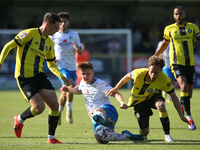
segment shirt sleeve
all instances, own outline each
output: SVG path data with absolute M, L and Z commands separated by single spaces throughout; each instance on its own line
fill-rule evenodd
M 173 92 L 174 91 L 174 87 L 172 83 L 171 82 L 170 78 L 166 75 L 165 76 L 165 80 L 162 80 L 166 83 L 162 85 L 164 85 L 162 89 L 160 90 L 162 90 L 169 94 Z
M 163 38 L 168 41 L 170 40 L 169 32 L 170 32 L 168 27 L 167 26 L 164 30 L 164 34 Z
M 62 79 L 63 75 L 60 71 L 55 62 L 55 56 L 53 48 L 54 46 L 53 47 L 53 42 L 52 42 L 50 51 L 45 55 L 47 56 L 45 56 L 47 61 L 47 65 L 51 72 L 57 76 L 61 79 Z
M 197 40 L 200 40 L 200 32 L 198 26 L 195 25 L 195 36 Z
M 6 44 L 3 48 L 1 52 L 0 59 L 0 64 L 3 65 L 3 63 L 9 52 L 11 50 L 15 47 L 18 46 L 16 42 L 13 40 L 12 40 Z

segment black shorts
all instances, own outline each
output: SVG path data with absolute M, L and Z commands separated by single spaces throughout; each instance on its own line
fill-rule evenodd
M 155 105 L 155 102 L 159 99 L 163 100 L 164 101 L 166 100 L 161 96 L 160 92 L 159 94 L 155 94 L 154 96 L 147 100 L 145 100 L 145 101 L 134 106 L 134 113 L 138 121 L 140 128 L 140 129 L 144 129 L 148 127 L 149 127 L 149 118 L 152 114 L 153 116 L 153 113 L 151 109 L 151 108 L 156 109 L 157 109 Z
M 55 90 L 50 81 L 45 73 L 39 73 L 39 74 L 33 77 L 29 78 L 18 77 L 16 80 L 17 80 L 18 86 L 22 93 L 25 99 L 28 101 L 36 94 L 40 91 L 38 90 L 44 89 Z
M 188 84 L 192 85 L 194 84 L 195 72 L 195 66 L 189 66 L 177 65 L 173 65 L 173 68 L 172 69 L 175 75 L 175 78 L 178 78 L 180 76 L 184 76 L 186 79 Z

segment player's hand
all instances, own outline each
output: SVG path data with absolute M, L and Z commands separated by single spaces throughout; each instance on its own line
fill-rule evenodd
M 2 69 L 2 65 L 0 63 L 0 72 Z
M 59 89 L 58 90 L 62 91 L 69 92 L 69 90 L 67 86 L 64 86 Z
M 79 49 L 79 46 L 76 44 L 75 44 L 72 42 L 73 47 L 77 50 Z
M 68 86 L 70 85 L 70 84 L 69 80 L 65 77 L 62 77 L 63 82 Z
M 113 96 L 117 91 L 113 88 L 109 90 L 105 93 L 106 98 L 108 96 Z
M 128 107 L 125 102 L 121 102 L 120 108 L 123 109 L 127 109 Z
M 190 125 L 189 121 L 187 121 L 189 120 L 184 117 L 181 117 L 181 120 L 185 122 Z

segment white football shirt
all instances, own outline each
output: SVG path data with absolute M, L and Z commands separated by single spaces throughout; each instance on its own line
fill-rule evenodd
M 79 45 L 80 49 L 82 47 L 78 33 L 74 31 L 68 30 L 68 32 L 63 34 L 63 33 L 60 32 L 60 29 L 59 31 L 54 34 L 54 35 L 50 37 L 52 40 L 54 44 L 54 46 L 55 56 L 58 61 L 56 63 L 59 69 L 66 69 L 71 71 L 75 71 L 76 69 L 75 52 L 75 50 L 72 44 L 72 41 L 75 44 Z
M 164 52 L 163 51 L 162 56 L 165 60 L 165 67 L 164 65 L 163 69 L 170 69 L 170 64 L 169 51 L 169 43 L 168 46 Z M 156 51 L 157 51 L 157 49 L 161 46 L 162 42 L 161 40 L 158 44 Z
M 95 79 L 95 80 L 96 81 L 91 84 L 86 84 L 83 79 L 82 79 L 78 88 L 79 91 L 82 91 L 82 93 L 85 99 L 86 108 L 88 112 L 88 113 L 92 110 L 101 106 L 105 104 L 111 104 L 111 103 L 108 96 L 107 98 L 105 95 L 105 92 L 112 88 L 110 85 L 109 85 L 104 81 L 99 79 Z

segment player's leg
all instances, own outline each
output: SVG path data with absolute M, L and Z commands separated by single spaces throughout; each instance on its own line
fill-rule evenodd
M 66 115 L 66 121 L 71 124 L 72 122 L 73 124 L 72 110 L 73 101 L 73 97 L 74 97 L 72 93 L 66 92 L 66 110 L 67 108 Z M 72 78 L 67 79 L 69 80 L 70 84 L 70 86 L 67 86 L 71 88 L 75 87 L 75 83 Z
M 191 130 L 195 130 L 196 128 L 196 127 L 193 120 L 191 113 L 190 102 L 190 97 L 192 96 L 193 86 L 194 85 L 190 85 L 186 83 L 186 81 L 185 77 L 181 76 L 180 75 L 177 79 L 178 82 L 180 86 L 181 90 L 181 97 L 180 101 L 182 106 L 184 107 L 184 110 L 186 113 L 188 121 L 189 119 L 190 125 L 188 125 L 189 129 Z
M 66 92 L 64 91 L 62 91 L 60 96 L 59 99 L 59 118 L 58 125 L 61 125 L 61 115 L 63 110 L 66 103 Z M 62 84 L 62 86 L 65 86 L 65 84 Z
M 159 116 L 163 129 L 163 130 L 165 134 L 165 141 L 168 142 L 174 142 L 174 141 L 170 134 L 170 123 L 167 111 L 166 110 L 165 104 L 165 100 L 160 94 L 156 94 L 151 98 L 152 104 L 151 103 L 152 107 L 152 108 L 156 109 L 155 108 L 159 111 Z
M 49 126 L 48 133 L 48 143 L 56 144 L 60 144 L 62 143 L 55 138 L 55 133 L 57 126 L 59 118 L 59 110 L 58 112 L 59 105 L 57 101 L 57 99 L 56 92 L 54 90 L 42 89 L 39 92 L 39 93 L 43 99 L 43 100 L 47 105 L 49 108 L 48 125 Z
M 102 108 L 98 108 L 91 110 L 89 113 L 89 115 L 93 122 L 93 125 L 96 124 L 94 127 L 94 128 L 100 124 L 104 126 L 108 127 L 109 124 L 107 120 L 107 116 L 105 110 Z
M 15 135 L 19 138 L 21 137 L 22 130 L 24 121 L 29 118 L 31 118 L 43 112 L 45 108 L 45 105 L 36 88 L 36 86 L 37 82 L 36 82 L 35 78 L 22 78 L 20 77 L 16 79 L 18 86 L 22 94 L 27 101 L 28 102 L 30 102 L 31 106 L 26 109 L 21 115 L 17 115 L 15 116 L 13 122 L 14 120 L 14 131 Z

